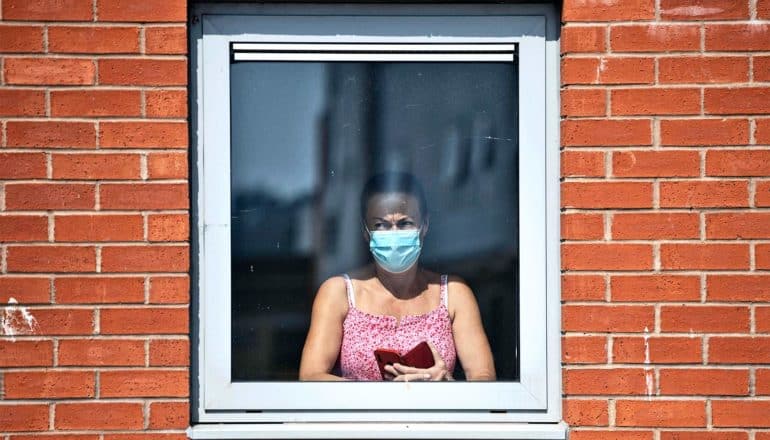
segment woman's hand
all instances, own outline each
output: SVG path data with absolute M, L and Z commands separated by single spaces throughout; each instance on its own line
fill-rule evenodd
M 428 341 L 428 346 L 430 347 L 434 360 L 434 365 L 428 369 L 423 369 L 407 366 L 397 363 L 390 365 L 386 365 L 385 369 L 387 373 L 386 378 L 388 380 L 409 382 L 410 381 L 441 381 L 445 380 L 449 381 L 454 380 L 447 368 L 446 363 L 432 343 Z

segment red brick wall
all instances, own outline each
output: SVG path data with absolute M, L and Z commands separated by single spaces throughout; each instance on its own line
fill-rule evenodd
M 770 0 L 566 0 L 563 8 L 562 58 L 562 218 L 564 417 L 572 427 L 572 440 L 623 440 L 770 439 L 770 209 L 770 26 Z
M 770 190 L 770 26 L 770 0 L 564 0 L 562 46 L 562 184 L 564 413 L 574 440 L 623 440 L 770 439 Z M 11 440 L 28 439 L 31 432 L 72 432 L 71 440 L 181 439 L 188 420 L 189 194 L 187 180 L 187 109 L 186 6 L 183 0 L 0 0 L 0 120 L 2 124 L 0 159 L 0 298 L 5 329 L 0 336 L 0 434 Z
M 4 0 L 0 1 L 0 119 L 2 126 L 0 157 L 0 238 L 2 253 L 0 300 L 6 306 L 0 315 L 5 327 L 0 333 L 0 433 L 13 440 L 39 438 L 33 434 L 51 431 L 78 435 L 54 438 L 99 440 L 182 439 L 189 423 L 188 320 L 189 284 L 188 167 L 186 3 L 182 0 Z

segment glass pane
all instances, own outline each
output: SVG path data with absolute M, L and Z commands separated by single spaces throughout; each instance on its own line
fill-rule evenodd
M 309 327 L 312 302 L 321 283 L 332 276 L 348 273 L 373 262 L 361 218 L 360 194 L 368 177 L 388 170 L 412 173 L 423 186 L 430 220 L 418 265 L 434 272 L 461 276 L 475 294 L 492 351 L 498 380 L 518 380 L 518 208 L 517 75 L 515 63 L 327 62 L 236 62 L 231 65 L 232 375 L 234 381 L 297 380 L 302 349 Z M 454 377 L 463 378 L 462 364 L 458 361 Z

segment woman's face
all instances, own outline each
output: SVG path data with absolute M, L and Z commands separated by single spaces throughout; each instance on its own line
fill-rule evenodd
M 378 193 L 372 195 L 367 202 L 366 216 L 365 221 L 367 229 L 373 231 L 418 229 L 423 226 L 424 220 L 421 213 L 418 200 L 413 196 L 403 193 Z M 422 232 L 424 235 L 426 227 Z

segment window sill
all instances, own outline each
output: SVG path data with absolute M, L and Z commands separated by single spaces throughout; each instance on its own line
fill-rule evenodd
M 281 423 L 259 424 L 203 424 L 190 427 L 187 431 L 188 438 L 194 439 L 367 439 L 469 439 L 556 440 L 565 440 L 567 436 L 567 425 L 563 423 L 547 424 L 503 423 L 349 423 Z

